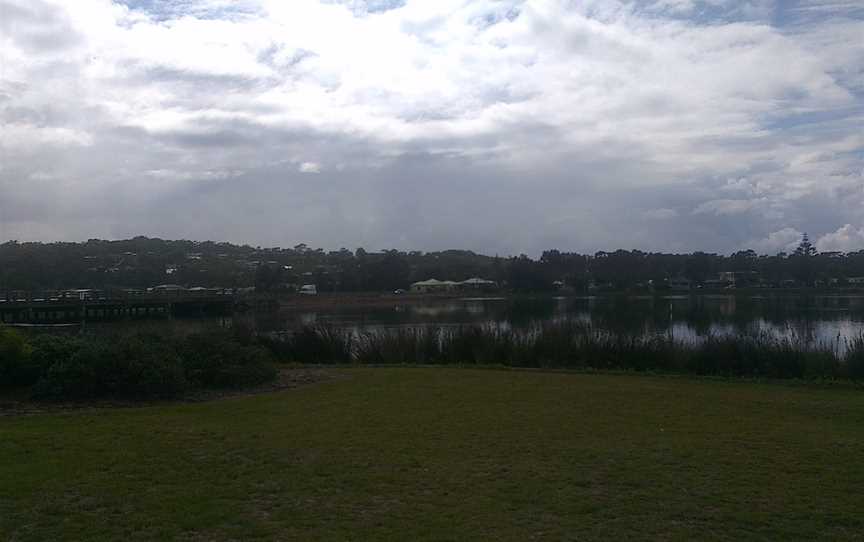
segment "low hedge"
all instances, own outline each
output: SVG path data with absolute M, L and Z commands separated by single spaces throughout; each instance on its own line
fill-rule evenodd
M 133 400 L 177 397 L 193 388 L 240 388 L 264 383 L 273 380 L 277 373 L 269 351 L 259 346 L 244 344 L 229 334 L 219 332 L 191 335 L 183 338 L 144 334 L 116 337 L 36 335 L 29 338 L 11 329 L 0 328 L 0 385 L 7 387 L 31 387 L 34 398 L 48 400 L 79 400 L 99 398 L 112 398 Z

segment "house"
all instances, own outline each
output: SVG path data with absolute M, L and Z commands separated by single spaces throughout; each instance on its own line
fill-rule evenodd
M 477 291 L 482 292 L 494 290 L 497 288 L 497 283 L 493 281 L 475 277 L 458 283 L 459 289 L 469 291 Z
M 689 279 L 682 277 L 670 279 L 669 278 L 668 283 L 670 289 L 676 291 L 688 291 L 692 288 L 692 283 Z
M 416 293 L 443 293 L 455 291 L 460 284 L 452 281 L 439 281 L 434 278 L 423 281 L 412 283 L 410 287 L 411 292 Z
M 100 290 L 88 289 L 71 289 L 63 292 L 62 297 L 66 299 L 74 299 L 85 300 L 96 299 L 102 295 L 102 292 Z
M 302 285 L 298 291 L 299 294 L 306 295 L 317 295 L 317 286 L 314 284 L 306 284 Z
M 203 287 L 199 286 L 195 287 L 189 288 L 189 293 L 196 295 L 202 296 L 207 295 L 223 295 L 223 289 L 221 288 Z
M 182 286 L 173 284 L 164 284 L 149 288 L 148 287 L 148 292 L 152 293 L 171 294 L 179 294 L 188 290 Z
M 760 279 L 758 271 L 737 271 L 735 272 L 720 272 L 718 275 L 719 282 L 728 287 L 737 288 L 752 287 L 758 284 Z

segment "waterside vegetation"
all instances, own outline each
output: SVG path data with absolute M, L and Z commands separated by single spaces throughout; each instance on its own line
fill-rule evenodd
M 781 337 L 763 332 L 725 336 L 709 336 L 697 341 L 680 341 L 669 334 L 635 335 L 596 329 L 580 321 L 567 321 L 542 323 L 525 329 L 486 325 L 361 330 L 322 326 L 307 327 L 285 334 L 256 334 L 241 326 L 184 335 L 134 333 L 120 336 L 23 334 L 8 328 L 0 328 L 0 388 L 24 390 L 36 400 L 82 400 L 112 398 L 127 400 L 173 398 L 194 390 L 244 388 L 272 381 L 278 373 L 276 361 L 306 364 L 339 365 L 430 365 L 491 366 L 656 373 L 757 379 L 864 380 L 864 336 L 832 344 L 813 342 L 793 335 Z
M 386 364 L 449 365 L 500 365 L 512 367 L 644 372 L 709 376 L 778 379 L 864 379 L 864 336 L 832 343 L 817 342 L 792 334 L 782 337 L 767 333 L 754 332 L 731 335 L 710 335 L 698 341 L 679 340 L 668 334 L 639 334 L 617 333 L 595 328 L 585 322 L 569 321 L 547 322 L 524 329 L 493 325 L 399 328 L 362 331 L 324 326 L 306 327 L 294 333 L 259 337 L 259 341 L 279 358 L 304 363 L 379 365 Z
M 219 331 L 192 334 L 184 336 L 136 333 L 123 336 L 71 335 L 41 334 L 26 336 L 12 329 L 0 327 L 0 389 L 26 390 L 33 399 L 70 401 L 100 399 L 146 400 L 178 397 L 191 390 L 242 388 L 271 381 L 277 376 L 270 351 L 248 341 L 244 342 L 238 335 Z

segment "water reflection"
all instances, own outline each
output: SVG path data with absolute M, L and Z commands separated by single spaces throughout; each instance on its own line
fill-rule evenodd
M 230 326 L 239 323 L 261 331 L 287 331 L 308 325 L 326 325 L 358 329 L 370 329 L 427 326 L 454 326 L 470 324 L 492 324 L 508 328 L 526 330 L 540 323 L 574 320 L 589 324 L 599 329 L 622 334 L 663 334 L 681 341 L 696 342 L 708 336 L 767 333 L 775 336 L 820 342 L 843 351 L 846 340 L 864 333 L 864 296 L 752 296 L 707 295 L 658 297 L 646 296 L 525 297 L 487 299 L 471 298 L 370 308 L 351 306 L 259 313 L 245 313 L 226 319 L 208 319 L 96 324 L 89 328 L 115 329 L 119 326 L 132 326 L 135 330 L 145 326 L 185 326 L 192 330 L 214 326 Z
M 703 296 L 609 296 L 466 299 L 371 308 L 355 307 L 336 307 L 308 312 L 285 311 L 277 314 L 247 315 L 255 327 L 263 331 L 283 331 L 304 325 L 319 324 L 365 329 L 410 326 L 443 326 L 490 323 L 520 329 L 526 329 L 539 323 L 573 320 L 589 323 L 596 328 L 624 334 L 666 334 L 683 341 L 696 341 L 710 335 L 769 333 L 775 336 L 819 341 L 829 344 L 841 343 L 864 332 L 864 296 L 754 296 L 707 295 Z

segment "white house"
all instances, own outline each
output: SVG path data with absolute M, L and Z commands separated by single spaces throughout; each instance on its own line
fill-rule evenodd
M 464 290 L 479 291 L 487 291 L 497 289 L 497 283 L 493 281 L 475 277 L 458 283 L 460 288 Z
M 458 286 L 458 283 L 450 281 L 441 281 L 434 279 L 412 283 L 410 288 L 413 293 L 436 293 L 451 292 L 456 290 Z
M 313 284 L 306 284 L 302 285 L 298 291 L 299 294 L 306 295 L 317 295 L 317 285 Z

